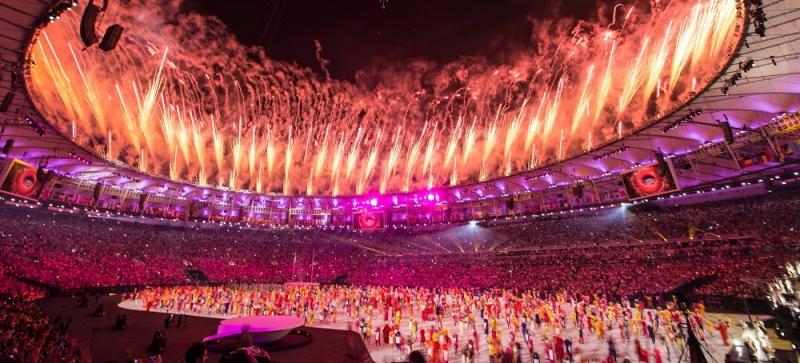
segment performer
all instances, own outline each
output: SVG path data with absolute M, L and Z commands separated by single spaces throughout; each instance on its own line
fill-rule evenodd
M 521 330 L 523 334 L 524 339 L 527 341 L 529 337 L 529 333 L 527 324 L 525 320 L 523 320 L 521 324 Z
M 475 350 L 471 342 L 468 342 L 465 346 L 462 351 L 462 363 L 472 363 L 474 358 L 475 352 Z
M 545 345 L 545 349 L 547 353 L 548 361 L 550 363 L 555 363 L 556 357 L 552 342 L 547 342 Z
M 567 360 L 571 362 L 573 361 L 573 352 L 572 343 L 571 339 L 568 338 L 564 340 L 564 345 L 567 356 Z
M 384 344 L 390 344 L 390 330 L 391 330 L 387 322 L 384 326 L 383 331 L 383 340 Z
M 721 320 L 720 320 L 716 328 L 719 332 L 724 346 L 729 346 L 729 342 L 728 327 L 726 323 Z
M 396 331 L 394 337 L 394 342 L 397 350 L 400 351 L 401 351 L 402 341 L 402 334 L 401 334 L 399 329 L 397 330 Z
M 526 341 L 527 343 L 529 354 L 532 358 L 533 357 L 535 353 L 534 350 L 534 343 L 532 339 L 532 338 L 529 337 Z
M 556 357 L 559 362 L 563 361 L 565 355 L 564 340 L 558 335 L 556 335 L 553 339 L 553 343 Z
M 608 342 L 608 354 L 609 352 L 608 361 L 611 362 L 617 362 L 617 352 L 616 350 L 612 339 L 608 339 L 607 344 Z M 638 345 L 638 340 L 637 342 L 637 347 Z
M 401 322 L 401 313 L 398 309 L 396 313 L 394 318 L 395 326 L 397 326 L 399 329 Z
M 654 354 L 654 363 L 663 363 L 663 362 L 660 350 L 659 351 L 658 347 L 654 347 L 653 356 Z
M 635 340 L 635 350 L 636 350 L 639 362 L 643 362 L 647 363 L 649 360 L 649 353 L 647 350 L 643 349 L 639 340 Z

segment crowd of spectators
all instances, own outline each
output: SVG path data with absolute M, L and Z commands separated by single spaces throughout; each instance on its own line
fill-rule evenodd
M 520 223 L 515 220 L 497 224 L 491 227 L 494 232 L 503 236 L 503 244 L 498 245 L 506 249 L 513 249 L 559 245 L 601 244 L 673 239 L 751 235 L 777 242 L 794 242 L 800 239 L 800 194 L 796 189 L 757 196 L 698 204 L 680 205 L 659 204 L 622 206 L 600 211 L 585 210 L 581 213 L 567 213 L 535 218 L 532 222 Z
M 575 215 L 520 219 L 500 224 L 464 225 L 426 232 L 388 230 L 368 233 L 348 231 L 300 230 L 277 231 L 240 228 L 173 227 L 66 214 L 45 209 L 0 207 L 0 219 L 14 222 L 0 224 L 0 272 L 5 292 L 28 288 L 16 281 L 16 277 L 62 289 L 103 287 L 183 284 L 193 282 L 187 270 L 200 270 L 210 283 L 310 281 L 403 286 L 487 288 L 528 288 L 610 293 L 619 296 L 665 292 L 699 278 L 710 278 L 710 282 L 699 287 L 697 293 L 745 296 L 760 294 L 746 278 L 771 278 L 782 263 L 797 259 L 800 197 L 791 191 L 744 199 L 677 207 L 619 208 L 589 211 Z
M 22 299 L 26 301 L 35 301 L 45 296 L 45 289 L 21 281 L 7 274 L 8 271 L 5 270 L 4 266 L 0 266 L 0 296 L 14 296 L 15 298 Z
M 16 298 L 5 298 L 0 300 L 0 362 L 28 362 L 32 363 L 43 362 L 84 362 L 78 344 L 70 339 L 66 333 L 68 325 L 53 321 L 44 314 L 34 302 Z
M 747 278 L 762 279 L 772 277 L 784 263 L 800 259 L 800 251 L 790 247 L 776 245 L 766 246 L 753 239 L 738 240 L 722 240 L 690 241 L 678 243 L 642 244 L 637 245 L 593 247 L 535 254 L 519 254 L 501 257 L 495 254 L 422 256 L 416 257 L 384 257 L 373 260 L 368 267 L 351 272 L 350 281 L 357 284 L 368 284 L 435 287 L 507 288 L 535 289 L 542 291 L 573 291 L 586 294 L 601 293 L 616 297 L 659 294 L 668 292 L 699 279 L 709 281 L 693 292 L 697 294 L 748 297 L 762 297 L 765 286 L 746 282 Z
M 238 229 L 206 230 L 165 227 L 70 215 L 42 210 L 0 208 L 0 218 L 13 222 L 0 225 L 0 253 L 6 274 L 40 282 L 46 285 L 66 289 L 107 286 L 132 286 L 160 284 L 178 284 L 190 282 L 185 271 L 188 267 L 199 268 L 213 282 L 281 281 L 292 280 L 293 265 L 298 266 L 294 276 L 310 275 L 311 259 L 318 268 L 313 272 L 318 279 L 334 278 L 326 273 L 333 270 L 327 266 L 344 264 L 345 260 L 337 261 L 338 257 L 355 257 L 368 251 L 311 241 L 314 236 L 303 231 L 278 233 Z

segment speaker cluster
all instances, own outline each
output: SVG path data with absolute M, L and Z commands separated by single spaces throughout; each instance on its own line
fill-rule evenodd
M 108 1 L 105 0 L 102 6 L 95 5 L 93 0 L 86 6 L 80 24 L 80 33 L 81 39 L 85 47 L 89 47 L 99 42 L 99 48 L 105 51 L 111 51 L 116 47 L 124 31 L 124 27 L 118 24 L 114 24 L 108 27 L 105 32 L 101 41 L 99 38 L 96 29 L 99 15 L 107 9 Z

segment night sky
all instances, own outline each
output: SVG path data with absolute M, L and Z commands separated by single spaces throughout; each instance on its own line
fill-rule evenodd
M 323 57 L 331 61 L 328 68 L 334 78 L 352 80 L 356 71 L 382 58 L 397 61 L 412 58 L 420 58 L 441 62 L 451 61 L 463 55 L 477 55 L 486 57 L 492 62 L 502 62 L 509 51 L 531 43 L 531 18 L 559 17 L 566 16 L 581 18 L 593 17 L 598 0 L 569 0 L 556 6 L 553 1 L 531 0 L 389 0 L 385 9 L 381 9 L 379 0 L 275 0 L 249 1 L 190 0 L 187 9 L 218 16 L 243 44 L 264 46 L 271 58 L 295 63 L 320 70 L 315 55 L 314 39 L 319 39 L 323 48 Z

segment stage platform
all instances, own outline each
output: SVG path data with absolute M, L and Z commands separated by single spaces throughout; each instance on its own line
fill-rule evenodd
M 216 334 L 205 337 L 202 341 L 207 345 L 222 341 L 240 338 L 243 333 L 247 332 L 252 338 L 254 343 L 258 345 L 269 344 L 277 341 L 287 335 L 291 331 L 304 326 L 304 319 L 298 317 L 286 316 L 249 316 L 247 317 L 235 318 L 223 320 L 219 323 Z

